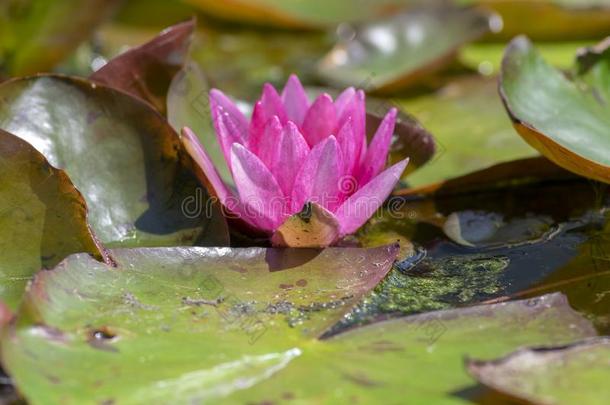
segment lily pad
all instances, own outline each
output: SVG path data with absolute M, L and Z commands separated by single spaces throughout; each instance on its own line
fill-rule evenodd
M 396 245 L 367 250 L 352 248 L 316 250 L 298 249 L 158 248 L 112 250 L 118 267 L 106 266 L 83 254 L 71 256 L 50 272 L 39 273 L 33 282 L 14 328 L 7 331 L 2 345 L 4 365 L 30 403 L 98 403 L 111 400 L 121 403 L 141 403 L 150 401 L 166 403 L 210 402 L 229 395 L 236 390 L 245 389 L 279 372 L 340 318 L 364 294 L 377 284 L 390 269 L 397 251 Z M 82 373 L 83 367 L 91 368 L 95 373 Z
M 323 79 L 339 87 L 355 86 L 364 87 L 369 92 L 394 92 L 414 84 L 420 84 L 422 78 L 428 76 L 453 61 L 460 46 L 481 36 L 489 30 L 489 15 L 478 10 L 469 8 L 426 7 L 412 10 L 387 19 L 368 23 L 364 25 L 352 28 L 353 33 L 342 40 L 329 52 L 319 64 L 318 71 Z
M 87 252 L 99 260 L 109 260 L 87 225 L 87 211 L 86 204 L 81 194 L 77 191 L 64 171 L 53 168 L 44 157 L 25 141 L 0 129 L 0 300 L 14 310 L 23 294 L 26 283 L 40 268 L 51 268 L 72 253 Z M 0 316 L 0 324 L 5 320 L 6 316 Z M 0 313 L 4 313 L 0 307 Z
M 195 26 L 195 19 L 191 20 L 172 26 L 164 30 L 159 35 L 143 45 L 133 48 L 117 56 L 91 75 L 90 79 L 94 81 L 126 92 L 148 102 L 160 112 L 165 114 L 166 108 L 166 96 L 174 75 L 183 67 Z
M 497 94 L 497 83 L 495 79 L 476 76 L 469 76 L 456 80 L 433 93 L 412 98 L 395 100 L 398 104 L 417 118 L 434 136 L 437 146 L 437 152 L 435 158 L 421 169 L 409 176 L 409 184 L 416 187 L 460 176 L 502 162 L 538 155 L 528 144 L 515 135 Z
M 22 75 L 48 71 L 52 68 L 78 46 L 80 42 L 87 38 L 105 18 L 109 16 L 120 2 L 119 0 L 32 0 L 28 1 L 12 0 L 5 0 L 0 5 L 0 73 L 11 75 Z
M 190 170 L 188 160 L 177 135 L 165 120 L 145 103 L 116 90 L 82 79 L 57 76 L 40 76 L 9 81 L 0 85 L 0 126 L 27 141 L 46 157 L 52 165 L 66 171 L 89 205 L 89 223 L 101 241 L 110 246 L 145 246 L 202 244 L 221 245 L 227 244 L 226 223 L 214 205 L 206 204 L 207 196 Z
M 585 320 L 569 308 L 564 297 L 554 294 L 527 301 L 512 302 L 502 305 L 482 306 L 430 313 L 383 322 L 356 329 L 311 346 L 287 365 L 285 369 L 247 390 L 237 391 L 228 399 L 228 403 L 281 403 L 288 397 L 291 401 L 306 403 L 372 403 L 387 402 L 463 404 L 468 395 L 475 383 L 463 369 L 464 356 L 478 356 L 482 358 L 493 358 L 495 353 L 505 353 L 512 348 L 527 345 L 535 345 L 539 342 L 568 342 L 581 337 L 595 336 L 595 332 Z
M 610 158 L 605 151 L 609 148 L 610 114 L 610 52 L 606 49 L 585 69 L 581 64 L 572 81 L 544 61 L 527 38 L 519 37 L 512 41 L 506 51 L 502 69 L 500 93 L 516 129 L 527 142 L 557 164 L 580 175 L 610 183 Z
M 306 1 L 294 0 L 236 0 L 221 2 L 210 0 L 187 0 L 188 3 L 198 6 L 205 12 L 218 17 L 234 21 L 249 22 L 261 25 L 269 25 L 283 27 L 308 28 L 333 26 L 342 22 L 364 20 L 375 16 L 388 15 L 408 5 L 417 3 L 417 0 L 361 0 L 355 8 L 352 0 L 335 0 L 331 2 L 320 0 L 310 0 Z
M 483 384 L 510 397 L 529 403 L 544 404 L 605 404 L 610 398 L 610 389 L 607 383 L 610 377 L 610 338 L 602 337 L 582 341 L 564 346 L 523 349 L 497 360 L 485 361 L 470 360 L 467 365 L 469 372 Z

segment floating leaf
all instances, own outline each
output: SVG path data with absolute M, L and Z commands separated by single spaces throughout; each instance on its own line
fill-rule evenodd
M 10 75 L 22 75 L 36 73 L 50 70 L 73 50 L 94 31 L 98 24 L 108 17 L 118 4 L 119 0 L 32 0 L 28 1 L 14 0 L 4 0 L 0 6 L 0 70 Z
M 497 360 L 485 361 L 470 360 L 467 364 L 468 371 L 483 384 L 510 397 L 532 404 L 605 404 L 610 396 L 610 389 L 607 383 L 610 377 L 610 338 L 602 337 L 585 340 L 564 346 L 523 349 Z
M 610 145 L 608 134 L 610 130 L 610 52 L 604 50 L 606 57 L 597 58 L 596 63 L 580 75 L 571 80 L 544 62 L 527 38 L 519 37 L 512 41 L 506 51 L 502 69 L 500 94 L 519 134 L 531 145 L 557 164 L 580 175 L 610 183 L 610 158 L 606 152 Z
M 15 136 L 0 129 L 0 300 L 4 301 L 11 309 L 15 309 L 23 293 L 27 282 L 40 268 L 51 268 L 72 253 L 87 252 L 99 260 L 108 260 L 103 249 L 92 234 L 87 224 L 87 210 L 85 202 L 80 194 L 74 187 L 65 172 L 52 167 L 42 155 L 26 142 Z M 0 325 L 5 312 L 0 306 Z
M 421 82 L 422 78 L 436 72 L 454 59 L 457 50 L 460 46 L 481 36 L 489 30 L 489 16 L 475 9 L 465 9 L 440 7 L 414 9 L 394 16 L 387 20 L 376 21 L 354 28 L 353 36 L 341 40 L 319 64 L 319 74 L 327 81 L 338 87 L 354 86 L 363 87 L 369 92 L 395 92 L 400 89 Z
M 210 0 L 187 0 L 188 3 L 198 6 L 205 12 L 215 16 L 234 21 L 251 22 L 262 25 L 305 28 L 331 26 L 347 21 L 355 21 L 368 19 L 375 16 L 388 15 L 408 5 L 417 3 L 417 0 L 360 0 L 355 8 L 353 0 L 334 0 L 330 2 L 322 0 L 310 0 L 306 1 L 294 0 L 236 0 L 221 2 Z
M 172 80 L 175 75 L 183 66 L 195 26 L 195 19 L 172 26 L 164 30 L 159 35 L 143 45 L 133 48 L 116 57 L 90 76 L 91 80 L 126 92 L 148 102 L 160 112 L 165 114 L 166 108 L 166 96 Z
M 146 104 L 119 91 L 81 79 L 57 76 L 42 76 L 9 81 L 0 85 L 0 126 L 27 141 L 40 151 L 54 167 L 64 168 L 87 202 L 91 226 L 102 241 L 110 245 L 133 246 L 145 246 L 199 244 L 223 245 L 227 243 L 226 228 L 222 216 L 214 206 L 206 203 L 207 198 L 191 171 L 177 135 L 162 117 Z
M 582 337 L 594 336 L 595 332 L 586 320 L 570 309 L 564 297 L 554 294 L 527 301 L 512 302 L 502 305 L 482 306 L 424 314 L 375 324 L 344 333 L 303 350 L 303 354 L 293 360 L 281 371 L 247 390 L 235 392 L 228 400 L 237 403 L 279 403 L 288 398 L 297 403 L 369 403 L 390 402 L 463 404 L 474 383 L 463 369 L 464 356 L 491 358 L 497 353 L 505 353 L 515 347 L 551 342 L 566 343 Z
M 500 101 L 497 96 L 497 84 L 495 79 L 487 79 L 476 76 L 459 79 L 449 84 L 432 94 L 397 101 L 404 109 L 414 115 L 434 136 L 438 150 L 433 160 L 408 178 L 409 184 L 416 187 L 456 177 L 502 162 L 537 155 L 536 151 L 520 138 L 516 137 Z
M 112 268 L 96 262 L 86 255 L 73 255 L 52 271 L 38 274 L 31 287 L 14 330 L 8 331 L 2 344 L 4 365 L 28 401 L 35 404 L 52 402 L 95 403 L 112 400 L 121 403 L 161 402 L 166 403 L 214 402 L 236 390 L 245 389 L 279 372 L 347 311 L 365 293 L 377 284 L 390 269 L 397 251 L 396 245 L 367 250 L 352 248 L 316 250 L 298 249 L 159 248 L 155 249 L 123 249 L 111 251 L 118 267 Z M 83 367 L 95 369 L 95 373 L 82 373 Z

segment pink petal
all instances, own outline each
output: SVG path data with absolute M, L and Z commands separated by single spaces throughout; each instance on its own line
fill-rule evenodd
M 289 121 L 283 130 L 280 145 L 280 150 L 278 158 L 273 168 L 273 172 L 281 188 L 286 196 L 290 196 L 292 191 L 295 178 L 298 171 L 310 152 L 310 148 L 294 123 Z
M 335 213 L 336 216 L 341 225 L 341 232 L 342 236 L 353 233 L 365 223 L 385 201 L 392 191 L 408 163 L 408 158 L 407 158 L 384 171 L 355 193 L 342 204 Z
M 249 129 L 250 138 L 248 146 L 251 151 L 257 152 L 259 142 L 265 127 L 267 123 L 273 116 L 277 116 L 283 125 L 287 119 L 285 110 L 280 97 L 274 87 L 270 84 L 266 83 L 263 88 L 262 94 L 260 100 L 256 102 L 253 111 Z
M 274 115 L 267 123 L 264 129 L 263 134 L 258 144 L 258 148 L 257 155 L 266 166 L 270 169 L 274 166 L 276 160 L 278 159 L 280 151 L 280 145 L 282 133 L 282 126 L 278 117 Z
M 190 128 L 186 127 L 181 130 L 182 136 L 182 141 L 188 153 L 201 169 L 211 188 L 210 193 L 215 196 L 219 200 L 221 204 L 231 212 L 233 217 L 241 217 L 241 205 L 238 199 L 222 180 L 209 156 L 199 141 L 197 137 Z
M 271 173 L 259 158 L 240 144 L 234 144 L 231 151 L 231 156 L 234 180 L 243 206 L 245 218 L 250 222 L 256 223 L 260 229 L 271 232 L 279 226 L 287 215 L 285 207 L 286 200 L 277 182 Z
M 211 89 L 209 94 L 210 108 L 211 111 L 215 110 L 217 107 L 221 107 L 229 116 L 234 126 L 239 132 L 242 143 L 248 138 L 248 121 L 246 118 L 236 105 L 223 93 L 219 90 L 215 89 Z
M 217 138 L 226 161 L 229 168 L 231 168 L 231 161 L 230 156 L 231 146 L 235 143 L 243 144 L 244 140 L 243 135 L 236 122 L 232 119 L 230 114 L 220 105 L 211 105 L 212 118 Z
M 342 92 L 336 99 L 334 103 L 335 104 L 336 112 L 338 117 L 342 117 L 346 107 L 352 102 L 353 98 L 356 94 L 354 87 L 349 87 Z
M 310 147 L 313 147 L 329 136 L 334 133 L 337 122 L 336 121 L 336 116 L 335 107 L 330 96 L 324 92 L 317 98 L 307 112 L 303 122 L 302 128 L 303 134 Z
M 299 126 L 302 125 L 305 115 L 309 107 L 309 101 L 306 93 L 297 76 L 293 74 L 289 78 L 282 92 L 281 98 L 286 111 L 287 119 L 292 121 Z
M 341 128 L 351 117 L 354 136 L 356 140 L 359 159 L 362 159 L 366 152 L 366 145 L 367 141 L 366 136 L 366 124 L 365 119 L 366 115 L 365 106 L 365 93 L 361 90 L 347 93 L 345 91 L 339 98 L 336 103 L 338 105 L 344 93 L 346 98 L 350 94 L 353 96 L 346 102 L 338 119 L 338 128 Z
M 356 163 L 359 162 L 359 148 L 357 148 L 356 139 L 354 135 L 351 116 L 339 130 L 337 136 L 337 140 L 342 151 L 342 155 L 344 160 L 344 172 L 349 175 L 352 175 L 356 167 Z
M 343 172 L 343 165 L 341 151 L 335 137 L 331 136 L 313 148 L 307 158 L 296 177 L 292 192 L 292 199 L 291 210 L 293 213 L 301 210 L 306 202 L 314 202 L 333 212 L 341 203 L 340 199 L 339 185 Z
M 358 176 L 359 183 L 363 185 L 367 184 L 370 180 L 379 174 L 385 165 L 389 151 L 396 120 L 397 110 L 393 107 L 386 115 L 379 126 L 370 144 L 367 152 L 361 166 Z

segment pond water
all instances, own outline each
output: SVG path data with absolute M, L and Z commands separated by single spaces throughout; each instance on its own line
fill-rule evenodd
M 572 307 L 590 319 L 602 334 L 610 333 L 610 232 L 607 188 L 602 184 L 580 179 L 560 181 L 541 181 L 529 184 L 503 187 L 438 197 L 405 197 L 379 215 L 361 232 L 360 239 L 366 246 L 398 240 L 403 244 L 403 257 L 383 283 L 353 311 L 335 331 L 381 318 L 483 303 L 525 298 L 555 292 L 566 294 Z

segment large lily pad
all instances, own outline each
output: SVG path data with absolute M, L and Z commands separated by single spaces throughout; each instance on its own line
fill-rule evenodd
M 583 66 L 584 58 L 580 61 L 575 79 L 571 80 L 547 64 L 540 56 L 526 37 L 519 37 L 512 41 L 507 49 L 503 63 L 500 92 L 508 112 L 511 117 L 518 132 L 528 143 L 559 165 L 578 174 L 605 182 L 610 182 L 610 158 L 605 151 L 610 147 L 608 134 L 610 129 L 610 53 L 606 47 L 597 58 L 585 58 L 591 65 Z
M 51 272 L 39 273 L 32 284 L 14 329 L 7 332 L 2 345 L 4 365 L 30 403 L 98 403 L 112 400 L 118 403 L 182 403 L 214 401 L 266 379 L 280 371 L 341 317 L 365 293 L 377 284 L 390 269 L 397 251 L 396 245 L 367 250 L 353 248 L 320 250 L 197 248 L 122 249 L 111 251 L 118 267 L 105 266 L 86 255 L 73 255 Z M 83 374 L 84 368 L 96 371 Z
M 500 101 L 497 96 L 497 84 L 495 79 L 470 76 L 454 81 L 432 94 L 397 101 L 403 108 L 412 114 L 434 135 L 437 145 L 437 153 L 434 159 L 421 169 L 409 176 L 409 184 L 413 186 L 422 186 L 426 184 L 457 177 L 502 162 L 537 155 L 536 151 L 520 138 L 516 137 Z
M 348 21 L 356 21 L 368 19 L 372 17 L 390 14 L 410 4 L 417 3 L 417 0 L 361 0 L 355 8 L 352 0 L 335 0 L 331 2 L 323 0 L 310 0 L 306 1 L 294 0 L 235 0 L 219 2 L 212 0 L 187 0 L 188 3 L 198 6 L 207 13 L 225 19 L 236 21 L 244 21 L 264 25 L 271 25 L 283 27 L 296 27 L 303 28 L 331 26 Z
M 394 92 L 404 87 L 420 83 L 423 78 L 445 66 L 454 59 L 457 49 L 463 44 L 479 37 L 489 30 L 489 16 L 476 9 L 465 9 L 441 7 L 427 7 L 413 10 L 394 16 L 389 19 L 369 23 L 365 25 L 353 28 L 353 34 L 340 41 L 319 64 L 319 73 L 326 80 L 335 85 L 346 87 L 350 85 L 364 87 L 368 91 Z
M 9 75 L 18 75 L 29 74 L 49 70 L 78 46 L 80 42 L 88 37 L 95 29 L 119 4 L 119 0 L 32 0 L 28 1 L 14 0 L 4 0 L 0 5 L 0 73 L 4 72 Z
M 468 368 L 471 374 L 485 385 L 502 393 L 528 403 L 545 404 L 572 404 L 577 403 L 585 405 L 604 404 L 610 400 L 610 389 L 607 383 L 610 377 L 610 338 L 590 339 L 565 346 L 524 349 L 497 360 L 485 361 L 468 361 Z
M 88 203 L 90 225 L 102 241 L 108 245 L 143 246 L 203 244 L 222 245 L 227 243 L 226 229 L 223 218 L 215 208 L 206 203 L 206 195 L 191 172 L 177 135 L 165 120 L 148 105 L 121 92 L 86 80 L 59 76 L 42 76 L 9 81 L 0 85 L 0 126 L 29 142 L 43 154 L 53 166 L 65 169 Z
M 163 114 L 166 108 L 166 96 L 172 80 L 175 75 L 183 66 L 195 26 L 195 19 L 169 27 L 147 43 L 129 50 L 116 57 L 90 76 L 92 80 L 124 91 L 148 102 Z
M 365 403 L 394 402 L 414 404 L 429 403 L 463 404 L 475 382 L 462 370 L 464 356 L 477 356 L 483 358 L 493 358 L 495 353 L 504 353 L 511 348 L 543 342 L 568 342 L 583 336 L 591 336 L 596 333 L 585 320 L 571 310 L 562 296 L 557 294 L 526 301 L 513 302 L 504 305 L 482 306 L 431 313 L 382 322 L 348 332 L 307 348 L 303 353 L 288 364 L 285 369 L 250 389 L 239 392 L 229 399 L 228 403 L 282 403 L 287 397 L 296 402 L 309 403 Z
M 0 129 L 0 299 L 14 310 L 24 292 L 24 287 L 33 274 L 42 268 L 51 268 L 72 253 L 87 252 L 99 260 L 106 259 L 106 255 L 88 227 L 86 203 L 63 171 L 53 168 L 44 157 L 25 141 Z

